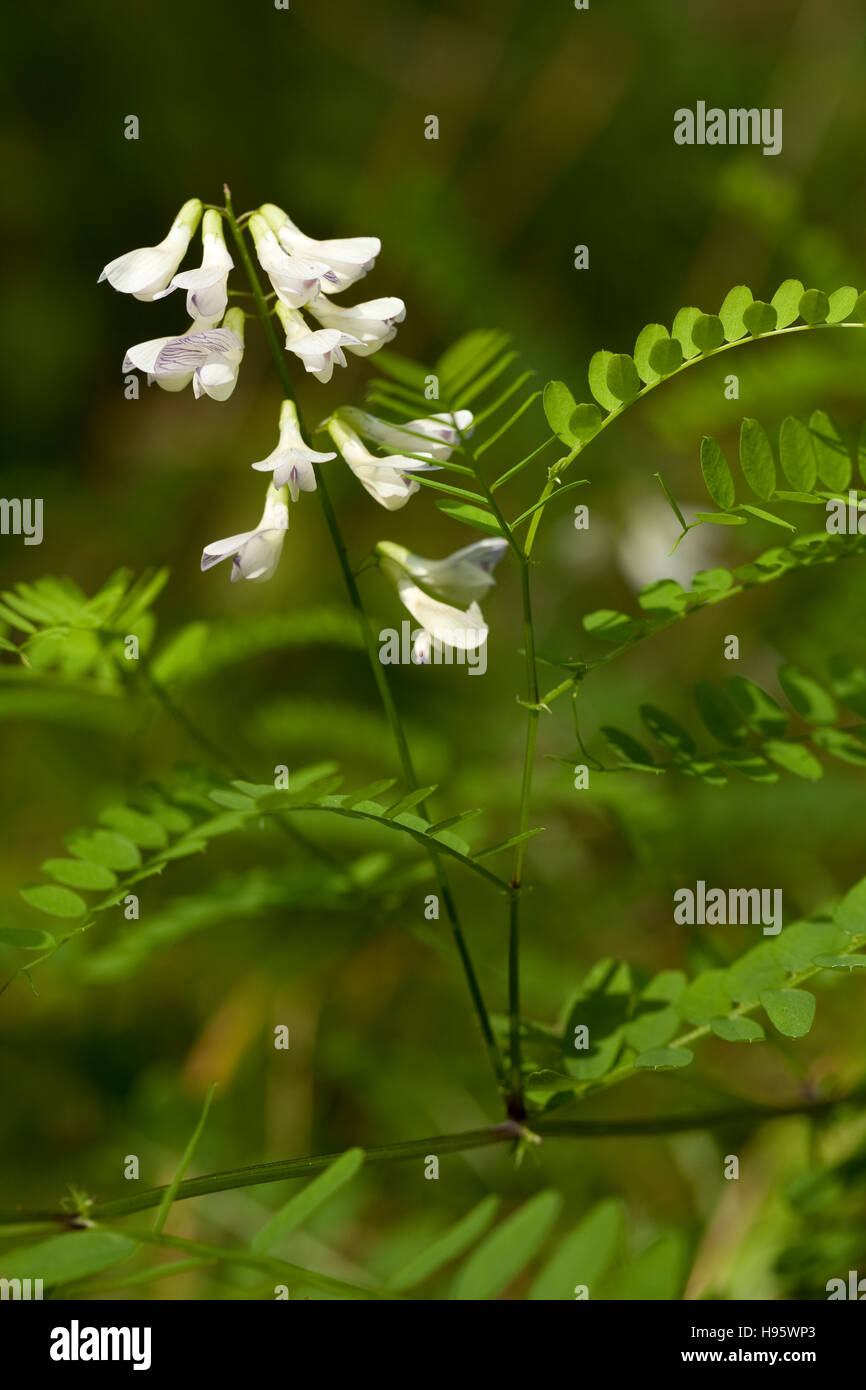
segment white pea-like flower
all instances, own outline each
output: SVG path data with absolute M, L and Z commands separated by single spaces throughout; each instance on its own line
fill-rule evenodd
M 225 317 L 223 326 L 217 329 L 200 327 L 195 322 L 185 334 L 146 341 L 135 345 L 128 350 L 123 365 L 124 372 L 133 368 L 146 373 L 149 385 L 155 382 L 167 391 L 180 391 L 192 382 L 196 399 L 206 394 L 215 400 L 224 401 L 231 395 L 236 384 L 244 349 L 243 336 L 244 315 L 242 310 L 230 309 Z
M 328 281 L 333 289 L 338 289 L 337 277 L 326 263 L 303 256 L 297 256 L 286 252 L 281 246 L 273 230 L 260 213 L 254 213 L 248 223 L 260 265 L 267 275 L 281 305 L 294 309 L 300 308 L 316 297 L 322 285 Z
M 380 542 L 376 547 L 376 553 L 399 567 L 417 585 L 434 598 L 462 607 L 481 600 L 495 583 L 492 572 L 508 548 L 507 539 L 500 537 L 489 537 L 473 543 L 439 560 L 431 559 L 412 553 L 408 549 L 390 542 Z
M 202 213 L 202 202 L 195 198 L 186 202 L 177 215 L 166 237 L 155 246 L 135 249 L 109 262 L 99 276 L 99 282 L 105 279 L 119 292 L 131 294 L 139 300 L 150 301 L 165 293 L 186 252 Z
M 462 439 L 472 436 L 474 414 L 468 410 L 459 410 L 453 413 L 442 413 L 400 424 L 384 421 L 356 407 L 339 407 L 339 415 L 364 438 L 384 448 L 428 455 L 438 460 L 447 461 Z
M 278 565 L 289 521 L 286 487 L 279 489 L 269 485 L 262 517 L 255 529 L 216 541 L 205 547 L 201 559 L 201 568 L 204 572 L 229 557 L 233 557 L 231 579 L 233 583 L 241 578 L 260 583 L 272 577 Z
M 413 645 L 413 659 L 419 664 L 429 663 L 434 643 L 469 652 L 477 650 L 486 643 L 489 630 L 477 601 L 493 583 L 490 572 L 502 556 L 507 543 L 504 539 L 493 538 L 474 544 L 438 561 L 414 555 L 403 548 L 388 542 L 381 542 L 376 547 L 380 567 L 395 586 L 400 600 L 421 628 Z
M 349 349 L 357 356 L 369 356 L 395 337 L 397 331 L 396 324 L 405 320 L 406 310 L 404 302 L 396 297 L 386 297 L 348 307 L 339 306 L 320 293 L 307 304 L 308 311 L 326 328 L 339 330 L 354 337 L 356 341 Z
M 274 487 L 280 488 L 287 485 L 293 502 L 297 502 L 300 491 L 309 492 L 316 490 L 315 464 L 330 461 L 337 457 L 335 452 L 316 452 L 308 446 L 302 436 L 296 406 L 291 400 L 286 399 L 282 403 L 279 422 L 279 441 L 275 449 L 266 458 L 251 465 L 253 469 L 260 471 L 272 471 Z
M 227 279 L 234 264 L 225 244 L 222 218 L 217 211 L 207 210 L 202 221 L 202 262 L 199 268 L 175 274 L 167 288 L 153 297 L 162 298 L 177 288 L 187 290 L 186 307 L 191 319 L 213 325 L 222 320 L 226 312 L 228 301 Z
M 363 236 L 359 237 L 318 240 L 305 235 L 292 221 L 286 212 L 274 204 L 265 204 L 258 210 L 277 237 L 279 245 L 290 255 L 325 264 L 332 273 L 322 281 L 322 292 L 329 294 L 337 293 L 349 287 L 371 270 L 381 249 L 380 238 Z
M 414 472 L 425 471 L 435 467 L 434 463 L 400 455 L 376 456 L 369 451 L 359 436 L 337 414 L 328 421 L 327 428 L 345 461 L 366 490 L 377 502 L 388 510 L 396 510 L 405 506 L 411 496 L 419 490 L 420 485 L 409 476 Z
M 330 381 L 335 365 L 345 367 L 347 363 L 344 349 L 358 344 L 359 340 L 348 334 L 336 329 L 311 330 L 300 311 L 278 302 L 277 314 L 286 332 L 285 348 L 299 358 L 306 370 L 323 383 Z

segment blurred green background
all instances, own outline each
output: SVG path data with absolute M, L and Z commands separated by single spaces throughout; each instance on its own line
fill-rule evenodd
M 265 614 L 313 612 L 309 642 L 259 653 L 172 692 L 191 720 L 263 782 L 275 766 L 336 757 L 350 786 L 396 772 L 392 746 L 348 619 L 316 617 L 346 612 L 340 578 L 315 498 L 301 497 L 277 576 L 268 586 L 229 585 L 225 569 L 199 574 L 201 546 L 257 520 L 261 490 L 247 466 L 274 447 L 279 390 L 253 324 L 238 389 L 227 404 L 146 390 L 127 402 L 120 365 L 128 344 L 179 329 L 180 297 L 145 305 L 95 283 L 105 261 L 159 238 L 186 197 L 218 202 L 227 180 L 239 210 L 274 200 L 312 236 L 380 235 L 384 248 L 374 271 L 345 300 L 400 294 L 409 308 L 394 348 L 426 362 L 472 327 L 502 327 L 540 378 L 561 377 L 585 400 L 586 362 L 597 347 L 630 352 L 639 328 L 693 302 L 712 313 L 736 282 L 766 300 L 788 275 L 824 289 L 863 284 L 866 13 L 854 0 L 595 3 L 581 13 L 568 1 L 291 0 L 291 4 L 90 3 L 6 14 L 3 223 L 12 245 L 3 300 L 6 367 L 4 495 L 45 498 L 45 543 L 0 539 L 1 583 L 67 573 L 89 594 L 117 567 L 170 566 L 172 578 L 157 603 L 158 643 L 191 620 L 249 625 Z M 169 1178 L 211 1078 L 221 1084 L 195 1163 L 199 1171 L 477 1126 L 497 1117 L 495 1096 L 446 927 L 423 922 L 423 884 L 368 910 L 360 898 L 313 910 L 296 903 L 305 861 L 275 832 L 230 838 L 147 884 L 140 924 L 107 913 L 88 937 L 0 996 L 0 1206 L 54 1204 L 71 1182 L 103 1198 L 124 1192 L 123 1156 L 138 1153 L 146 1187 Z M 753 943 L 748 929 L 697 933 L 672 925 L 672 887 L 696 882 L 783 887 L 787 919 L 820 905 L 864 874 L 860 773 L 837 763 L 824 781 L 706 788 L 683 780 L 610 778 L 576 794 L 569 767 L 545 758 L 575 751 L 567 708 L 542 719 L 534 821 L 547 829 L 530 847 L 523 972 L 526 1013 L 553 1023 L 589 965 L 608 954 L 649 970 L 729 958 Z M 626 1199 L 633 1254 L 662 1234 L 674 1243 L 672 1296 L 823 1296 L 824 1280 L 855 1265 L 866 1194 L 853 1180 L 808 1219 L 784 1194 L 798 1173 L 844 1155 L 866 1136 L 853 1121 L 817 1139 L 798 1121 L 760 1131 L 545 1146 L 516 1170 L 504 1151 L 444 1158 L 439 1183 L 424 1181 L 420 1163 L 367 1173 L 290 1254 L 349 1277 L 359 1267 L 383 1273 L 490 1189 L 517 1198 L 550 1183 L 566 1194 L 565 1226 L 605 1195 Z M 860 333 L 814 333 L 751 346 L 668 382 L 587 452 L 591 530 L 575 532 L 568 505 L 548 514 L 535 555 L 539 645 L 576 656 L 592 650 L 579 619 L 597 606 L 633 609 L 636 588 L 654 578 L 744 561 L 778 540 L 760 526 L 702 529 L 667 559 L 677 528 L 651 476 L 659 468 L 683 506 L 702 500 L 697 448 L 704 432 L 732 444 L 744 413 L 775 429 L 783 415 L 827 408 L 850 441 L 866 413 L 866 358 Z M 36 922 L 17 894 L 70 831 L 145 780 L 171 779 L 177 762 L 202 762 L 202 752 L 153 701 L 67 700 L 50 678 L 26 689 L 7 674 L 0 686 L 3 785 L 2 912 L 7 925 Z M 823 673 L 829 653 L 863 658 L 862 578 L 856 565 L 800 573 L 653 642 L 586 687 L 585 733 L 610 720 L 634 729 L 639 701 L 655 701 L 692 722 L 690 682 L 724 677 L 723 635 L 740 635 L 742 675 L 770 683 L 781 660 Z M 506 562 L 484 612 L 491 626 L 489 674 L 395 668 L 394 681 L 424 782 L 438 782 L 441 817 L 478 804 L 488 808 L 473 843 L 502 840 L 514 830 L 523 732 L 518 577 Z M 820 1082 L 856 1083 L 866 1036 L 861 990 L 847 982 L 823 995 L 816 1028 L 806 1041 L 735 1052 L 706 1044 L 688 1078 L 639 1078 L 583 1108 L 588 1115 L 647 1115 L 735 1101 L 794 1102 Z M 333 493 L 356 567 L 379 538 L 442 555 L 471 539 L 422 492 L 399 514 L 383 513 L 341 465 L 332 465 Z M 784 152 L 675 146 L 673 110 L 696 103 L 783 108 Z M 461 909 L 491 1007 L 505 1008 L 505 906 L 455 871 Z M 171 1229 L 200 1239 L 245 1238 L 286 1190 L 261 1188 L 176 1207 Z M 376 363 L 354 360 L 328 384 L 297 382 L 308 420 L 359 396 Z M 340 855 L 408 851 L 321 818 L 308 831 Z M 157 1286 L 162 1297 L 223 1297 L 240 1285 L 208 1271 Z M 404 615 L 375 573 L 362 581 L 376 621 L 393 625 Z M 542 468 L 515 487 L 515 513 L 541 490 Z M 723 1182 L 721 1154 L 740 1153 L 744 1180 Z M 526 447 L 546 436 L 539 409 L 526 418 Z M 273 1052 L 272 1028 L 290 1026 L 291 1052 Z M 740 401 L 723 398 L 726 372 L 739 375 Z M 573 247 L 589 246 L 590 269 L 573 270 Z M 440 140 L 424 139 L 426 115 L 439 116 Z M 123 139 L 128 114 L 140 118 L 140 139 Z M 21 957 L 3 948 L 4 979 Z

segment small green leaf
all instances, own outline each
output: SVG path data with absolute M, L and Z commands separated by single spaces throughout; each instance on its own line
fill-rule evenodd
M 277 1243 L 300 1226 L 356 1175 L 364 1162 L 364 1150 L 356 1147 L 346 1151 L 273 1214 L 255 1235 L 252 1242 L 252 1250 L 258 1253 L 270 1250 Z
M 649 324 L 642 329 L 637 338 L 634 351 L 634 362 L 641 380 L 647 384 L 652 384 L 660 379 L 661 373 L 653 367 L 651 360 L 651 353 L 656 344 L 670 341 L 667 328 L 660 324 Z
M 811 492 L 815 485 L 817 474 L 817 463 L 812 435 L 807 426 L 800 419 L 790 416 L 784 419 L 781 426 L 779 440 L 780 460 L 783 473 L 793 489 L 806 493 Z
M 77 832 L 68 837 L 66 844 L 71 854 L 77 857 L 113 870 L 122 871 L 131 871 L 141 864 L 141 856 L 135 845 L 127 838 L 107 830 L 96 830 L 91 832 Z
M 701 353 L 706 354 L 716 351 L 725 342 L 725 334 L 721 319 L 715 315 L 701 314 L 694 322 L 691 328 L 691 335 L 693 343 L 698 347 Z
M 706 523 L 726 525 L 742 525 L 746 524 L 746 518 L 728 513 L 723 512 L 719 513 L 710 513 L 698 512 L 696 515 L 696 520 L 702 523 Z
M 847 489 L 851 478 L 852 466 L 848 452 L 834 424 L 826 412 L 822 410 L 815 410 L 809 419 L 809 426 L 816 457 L 818 475 L 829 490 L 841 492 Z
M 453 520 L 460 522 L 489 535 L 499 536 L 503 534 L 498 522 L 492 513 L 470 504 L 449 500 L 441 500 L 437 499 L 436 504 L 439 510 Z
M 625 1223 L 625 1212 L 622 1202 L 617 1199 L 608 1199 L 597 1204 L 562 1240 L 531 1286 L 527 1298 L 532 1301 L 573 1301 L 575 1285 L 584 1285 L 592 1295 L 595 1284 L 614 1260 L 623 1243 Z
M 0 944 L 24 950 L 42 950 L 54 945 L 55 939 L 51 933 L 41 930 L 26 928 L 0 927 Z
M 817 728 L 812 735 L 812 742 L 831 756 L 850 765 L 861 767 L 866 766 L 866 746 L 851 734 L 844 730 L 832 728 Z
M 137 845 L 152 849 L 162 848 L 167 842 L 168 837 L 164 828 L 158 821 L 126 806 L 107 807 L 100 813 L 98 819 L 103 826 L 125 837 Z
M 823 955 L 815 957 L 813 964 L 823 969 L 846 970 L 866 968 L 866 955 L 851 954 L 839 956 Z
M 697 320 L 702 317 L 701 310 L 693 306 L 689 306 L 679 310 L 674 320 L 671 337 L 678 341 L 682 349 L 684 359 L 689 360 L 698 355 L 700 351 L 699 347 L 694 343 L 692 336 L 692 330 Z
M 584 616 L 582 623 L 585 631 L 603 640 L 617 643 L 628 640 L 643 631 L 643 624 L 618 611 L 605 609 L 595 611 Z
M 110 870 L 102 866 L 79 859 L 54 858 L 45 861 L 40 867 L 41 871 L 60 883 L 69 887 L 87 890 L 106 891 L 116 886 L 117 880 L 116 875 Z
M 808 1033 L 814 1020 L 816 1005 L 815 996 L 808 991 L 800 989 L 761 990 L 759 997 L 760 1002 L 777 1031 L 788 1037 L 797 1038 L 804 1036 Z
M 844 286 L 829 294 L 829 308 L 827 319 L 829 323 L 839 323 L 849 318 L 858 302 L 858 291 L 854 287 Z
M 752 1019 L 741 1017 L 727 1018 L 723 1016 L 710 1020 L 710 1026 L 713 1033 L 722 1040 L 730 1042 L 765 1040 L 765 1032 L 761 1025 Z
M 756 300 L 744 310 L 743 320 L 749 333 L 754 337 L 773 332 L 777 326 L 777 311 L 772 305 Z
M 713 502 L 723 510 L 729 510 L 735 503 L 735 486 L 732 472 L 723 452 L 717 441 L 713 437 L 705 436 L 702 441 L 700 453 L 700 463 L 705 485 Z
M 744 677 L 737 676 L 727 679 L 726 688 L 732 700 L 747 722 L 759 732 L 772 736 L 784 734 L 788 726 L 788 717 L 778 703 L 766 691 Z
M 837 719 L 837 707 L 831 695 L 812 677 L 807 673 L 792 665 L 784 665 L 778 669 L 778 678 L 783 691 L 797 713 L 807 722 L 818 725 L 834 725 Z
M 711 734 L 723 745 L 734 746 L 742 743 L 748 738 L 748 729 L 733 702 L 717 687 L 707 682 L 700 681 L 695 684 L 693 692 L 700 717 Z
M 575 408 L 570 419 L 569 427 L 572 435 L 579 443 L 584 444 L 594 437 L 602 426 L 602 415 L 597 405 L 588 403 L 580 403 Z
M 571 418 L 576 408 L 576 403 L 570 389 L 561 381 L 556 380 L 547 382 L 543 394 L 543 408 L 548 424 L 555 435 L 566 445 L 573 446 L 577 441 L 570 424 Z
M 622 761 L 628 764 L 644 765 L 649 767 L 654 765 L 654 758 L 648 750 L 628 733 L 612 726 L 602 726 L 600 732 L 615 755 Z
M 848 935 L 857 936 L 866 935 L 866 876 L 850 889 L 838 905 L 833 916 L 834 923 Z
M 815 289 L 809 289 L 802 296 L 799 306 L 799 314 L 807 324 L 813 325 L 824 323 L 827 319 L 830 308 L 828 296 L 822 291 Z
M 732 1006 L 733 1001 L 727 987 L 727 972 L 722 968 L 704 971 L 688 984 L 677 1002 L 677 1009 L 681 1017 L 686 1021 L 698 1025 L 707 1024 L 715 1017 L 728 1012 Z
M 824 768 L 804 744 L 787 742 L 779 740 L 765 740 L 762 745 L 762 751 L 773 763 L 796 776 L 811 781 L 821 780 Z
M 460 1220 L 441 1236 L 436 1239 L 387 1280 L 387 1288 L 395 1292 L 403 1292 L 416 1287 L 434 1274 L 445 1265 L 465 1252 L 490 1226 L 500 1206 L 500 1198 L 489 1194 Z
M 688 1049 L 683 1047 L 675 1048 L 660 1047 L 649 1050 L 638 1055 L 634 1061 L 635 1068 L 661 1070 L 679 1069 L 688 1065 L 694 1060 L 694 1054 Z
M 543 1191 L 533 1196 L 491 1232 L 469 1257 L 456 1276 L 450 1295 L 453 1300 L 484 1301 L 495 1299 L 535 1257 L 556 1223 L 562 1204 L 561 1195 L 552 1191 Z
M 664 745 L 676 753 L 688 758 L 696 753 L 696 744 L 686 729 L 664 711 L 650 704 L 642 704 L 639 710 L 643 722 L 648 731 Z
M 137 1248 L 135 1241 L 109 1231 L 87 1230 L 52 1237 L 40 1243 L 13 1250 L 0 1257 L 0 1279 L 40 1278 L 48 1288 L 77 1282 L 103 1270 L 132 1255 Z
M 87 912 L 87 905 L 81 897 L 69 889 L 56 884 L 43 884 L 22 888 L 19 895 L 31 906 L 50 915 L 65 918 L 75 918 Z
M 737 341 L 746 335 L 747 329 L 744 319 L 744 312 L 753 302 L 752 290 L 743 284 L 732 288 L 725 297 L 719 312 L 719 317 L 723 325 L 725 336 L 728 341 Z
M 607 350 L 601 350 L 596 352 L 590 360 L 588 372 L 588 382 L 593 396 L 602 408 L 610 412 L 618 409 L 621 401 L 609 390 L 607 378 L 608 366 L 614 355 Z
M 682 611 L 688 604 L 689 594 L 675 579 L 665 578 L 646 585 L 638 594 L 638 603 L 644 611 L 664 615 L 670 615 Z
M 783 282 L 772 297 L 771 303 L 777 314 L 777 328 L 789 327 L 800 315 L 800 304 L 804 291 L 804 287 L 801 281 L 794 279 L 788 279 Z
M 658 378 L 664 378 L 676 371 L 683 363 L 684 358 L 681 344 L 676 338 L 666 337 L 657 339 L 650 350 L 649 357 L 649 368 L 656 373 Z
M 726 973 L 726 987 L 735 1003 L 748 1003 L 759 997 L 761 991 L 772 991 L 784 984 L 787 972 L 776 954 L 774 941 L 763 941 L 747 951 L 729 967 Z M 739 913 L 741 921 L 744 914 Z
M 628 354 L 612 354 L 607 364 L 606 383 L 608 391 L 619 403 L 628 403 L 636 397 L 642 387 L 634 360 Z
M 749 485 L 758 497 L 767 500 L 772 497 L 775 487 L 776 476 L 772 450 L 769 439 L 762 425 L 756 419 L 744 418 L 741 427 L 739 453 L 741 469 Z
M 696 572 L 692 579 L 692 593 L 699 598 L 711 598 L 726 593 L 732 588 L 734 581 L 733 576 L 729 570 L 719 567 Z

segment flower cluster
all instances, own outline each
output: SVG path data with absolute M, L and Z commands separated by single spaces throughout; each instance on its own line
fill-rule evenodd
M 133 250 L 106 264 L 99 279 L 143 301 L 154 301 L 184 289 L 190 322 L 186 332 L 136 343 L 125 355 L 123 370 L 137 369 L 165 390 L 178 392 L 192 383 L 194 395 L 224 402 L 234 391 L 244 352 L 245 310 L 229 305 L 228 279 L 234 263 L 226 245 L 223 220 L 228 217 L 239 245 L 244 235 L 229 209 L 204 208 L 197 198 L 185 202 L 164 239 L 155 246 Z M 402 299 L 388 296 L 346 307 L 333 299 L 371 271 L 382 246 L 376 237 L 317 240 L 304 234 L 280 207 L 266 203 L 244 218 L 259 264 L 270 285 L 270 310 L 285 332 L 285 347 L 318 382 L 330 382 L 335 367 L 347 365 L 346 352 L 364 358 L 392 340 L 406 313 Z M 367 493 L 389 512 L 403 507 L 419 488 L 417 474 L 440 467 L 472 429 L 472 412 L 442 413 L 396 425 L 353 407 L 338 407 L 322 427 Z M 493 582 L 490 572 L 505 548 L 506 542 L 489 539 L 439 561 L 425 560 L 385 541 L 376 548 L 377 561 L 422 629 L 416 644 L 416 660 L 429 660 L 432 641 L 469 649 L 486 641 L 487 630 L 476 602 Z M 256 527 L 207 545 L 201 558 L 202 571 L 232 557 L 232 579 L 267 580 L 276 570 L 289 524 L 289 499 L 296 504 L 302 492 L 316 491 L 318 467 L 338 457 L 336 452 L 315 451 L 304 439 L 295 402 L 285 398 L 280 409 L 277 445 L 267 457 L 251 464 L 252 469 L 271 474 L 262 517 Z M 197 269 L 178 270 L 201 222 L 201 264 Z

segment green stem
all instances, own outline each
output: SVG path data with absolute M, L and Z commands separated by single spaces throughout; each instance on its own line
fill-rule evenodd
M 379 659 L 377 640 L 362 600 L 348 556 L 334 507 L 319 464 L 314 464 L 318 495 L 349 598 L 357 618 L 372 673 L 394 740 L 405 781 L 411 790 L 417 790 L 420 784 L 415 771 L 406 736 L 384 667 Z M 429 853 L 452 933 L 497 1083 L 501 1087 L 505 1082 L 504 1067 L 459 917 L 447 875 L 439 855 L 432 848 Z M 233 213 L 230 191 L 225 187 L 227 220 L 249 281 L 257 309 L 285 396 L 297 405 L 288 368 L 246 241 Z M 424 815 L 424 803 L 419 803 L 419 812 Z
M 742 1106 L 696 1114 L 660 1116 L 623 1120 L 559 1120 L 545 1117 L 533 1122 L 531 1130 L 513 1121 L 482 1129 L 428 1137 L 365 1150 L 364 1165 L 369 1166 L 477 1149 L 501 1144 L 536 1140 L 646 1137 L 700 1131 L 740 1124 L 756 1124 L 783 1118 L 814 1117 L 846 1104 L 862 1104 L 866 1099 L 866 1088 L 843 1096 L 790 1106 Z M 174 1194 L 174 1202 L 210 1194 L 312 1176 L 328 1168 L 340 1155 L 331 1153 L 247 1166 L 183 1180 Z M 88 1223 L 108 1223 L 161 1205 L 168 1187 L 162 1186 L 107 1202 L 96 1202 L 88 1207 L 86 1216 L 60 1211 L 0 1211 L 0 1226 L 16 1229 L 49 1225 L 77 1229 Z M 135 1233 L 137 1239 L 163 1244 L 172 1243 L 170 1238 Z M 201 1247 L 197 1253 L 211 1255 L 211 1247 Z

